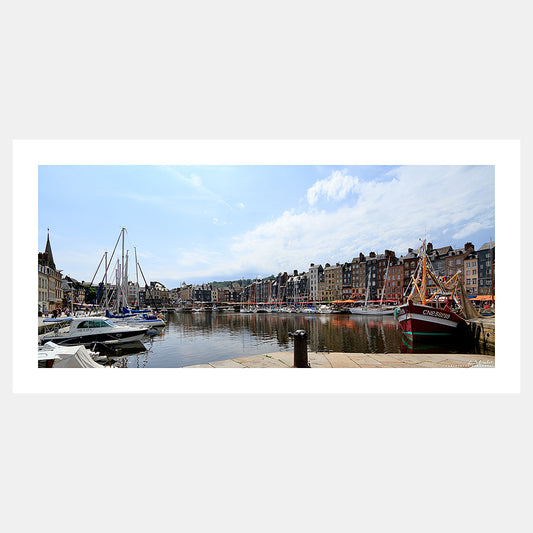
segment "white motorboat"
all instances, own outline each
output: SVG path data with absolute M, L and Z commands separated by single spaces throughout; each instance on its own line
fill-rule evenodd
M 119 325 L 114 323 L 106 317 L 101 316 L 99 317 L 89 317 L 73 318 L 68 327 L 60 328 L 53 332 L 44 334 L 39 337 L 41 343 L 51 341 L 59 345 L 81 345 L 89 346 L 95 343 L 110 343 L 117 344 L 136 341 L 141 339 L 149 328 L 148 326 L 141 326 Z

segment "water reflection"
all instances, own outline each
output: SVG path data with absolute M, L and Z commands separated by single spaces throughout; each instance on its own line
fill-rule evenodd
M 293 349 L 293 342 L 288 333 L 302 328 L 307 332 L 309 349 L 313 351 L 368 352 L 398 352 L 401 335 L 392 317 L 379 317 L 375 319 L 350 315 L 253 314 L 227 313 L 178 313 L 168 315 L 167 326 L 156 336 L 143 341 L 145 348 L 132 352 L 123 351 L 117 359 L 116 366 L 131 367 L 178 367 L 277 351 L 288 351 Z
M 158 335 L 145 340 L 143 348 L 134 353 L 123 352 L 115 365 L 126 367 L 156 367 L 165 368 L 178 367 L 280 351 L 293 351 L 293 340 L 288 334 L 301 328 L 307 332 L 309 351 L 319 351 L 363 353 L 436 353 L 451 352 L 472 353 L 474 348 L 451 346 L 413 346 L 401 332 L 394 317 L 389 316 L 375 317 L 335 314 L 311 315 L 306 314 L 250 313 L 172 313 L 168 315 L 167 325 Z

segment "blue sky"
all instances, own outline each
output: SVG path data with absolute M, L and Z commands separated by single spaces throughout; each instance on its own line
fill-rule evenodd
M 398 256 L 417 246 L 426 233 L 435 247 L 449 245 L 460 247 L 470 240 L 477 248 L 494 237 L 495 179 L 494 166 L 39 166 L 39 252 L 44 250 L 48 227 L 56 266 L 65 274 L 86 282 L 91 279 L 105 250 L 111 253 L 122 226 L 127 229 L 126 246 L 132 251 L 136 247 L 139 262 L 148 280 L 161 282 L 170 288 L 186 283 L 264 276 L 292 270 L 307 271 L 310 263 L 345 262 L 362 253 L 394 249 Z M 101 281 L 101 270 L 95 281 Z

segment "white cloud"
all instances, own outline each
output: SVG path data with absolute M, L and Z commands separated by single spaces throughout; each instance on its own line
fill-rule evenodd
M 158 167 L 176 178 L 181 182 L 188 184 L 198 192 L 208 197 L 210 197 L 216 201 L 223 204 L 232 210 L 232 206 L 223 198 L 218 194 L 208 188 L 204 185 L 201 177 L 192 173 L 188 176 L 185 175 L 177 169 L 171 166 L 163 166 Z
M 302 212 L 287 211 L 275 220 L 262 224 L 240 236 L 231 247 L 235 260 L 241 267 L 261 272 L 270 272 L 295 268 L 306 269 L 310 262 L 345 262 L 360 252 L 381 251 L 387 248 L 403 253 L 410 247 L 417 247 L 418 239 L 427 233 L 430 239 L 452 227 L 456 238 L 465 238 L 479 229 L 492 227 L 494 223 L 494 175 L 484 167 L 437 167 L 415 166 L 397 168 L 388 175 L 389 181 L 358 182 L 357 187 L 358 197 L 353 204 L 328 212 L 311 208 Z
M 238 208 L 243 209 L 244 209 L 245 205 L 241 202 L 240 202 L 236 204 Z
M 427 232 L 429 240 L 436 246 L 444 246 L 450 242 L 441 242 L 443 235 L 449 230 L 454 239 L 471 239 L 470 235 L 480 230 L 494 228 L 494 172 L 492 167 L 406 166 L 396 168 L 386 176 L 386 181 L 360 181 L 341 173 L 340 177 L 349 178 L 346 186 L 334 185 L 329 190 L 327 184 L 315 188 L 316 194 L 339 198 L 356 189 L 357 197 L 349 204 L 333 210 L 318 209 L 312 205 L 301 211 L 291 210 L 240 235 L 234 237 L 232 245 L 222 253 L 208 253 L 198 250 L 186 254 L 180 259 L 181 279 L 193 278 L 218 279 L 222 277 L 237 278 L 244 273 L 251 272 L 263 275 L 296 269 L 307 270 L 310 263 L 347 262 L 360 253 L 381 252 L 386 248 L 395 250 L 399 254 L 405 253 L 409 247 L 416 247 Z
M 351 192 L 356 191 L 359 183 L 358 177 L 353 177 L 347 174 L 346 171 L 334 171 L 330 176 L 322 180 L 317 181 L 307 192 L 307 199 L 310 205 L 315 205 L 320 196 L 324 196 L 329 200 L 339 200 L 343 199 Z
M 194 187 L 201 188 L 202 186 L 202 181 L 200 177 L 196 175 L 192 174 L 191 174 L 189 179 L 188 180 Z
M 477 221 L 475 221 L 466 225 L 452 236 L 453 239 L 465 239 L 470 235 L 480 230 L 485 229 L 484 225 Z

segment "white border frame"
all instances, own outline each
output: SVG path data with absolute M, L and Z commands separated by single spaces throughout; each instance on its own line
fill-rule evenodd
M 13 393 L 353 393 L 520 393 L 520 286 L 516 280 L 520 278 L 520 142 L 513 140 L 465 140 L 331 141 L 254 140 L 172 141 L 167 140 L 13 141 Z M 314 369 L 310 370 L 274 369 L 109 369 L 95 370 L 65 369 L 47 372 L 37 368 L 35 338 L 37 318 L 34 314 L 37 301 L 37 277 L 36 273 L 38 204 L 38 165 L 110 165 L 264 164 L 315 165 L 409 164 L 413 165 L 472 164 L 495 165 L 496 185 L 496 225 L 495 240 L 499 250 L 496 277 L 499 288 L 495 368 L 411 369 Z M 505 292 L 502 278 L 505 272 L 513 272 L 513 291 Z

